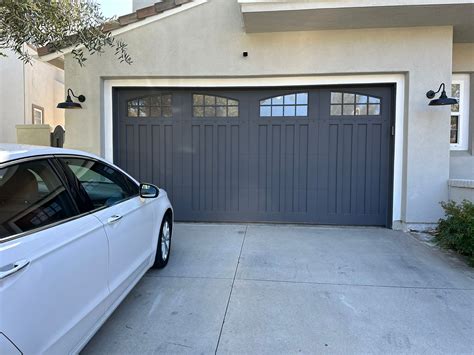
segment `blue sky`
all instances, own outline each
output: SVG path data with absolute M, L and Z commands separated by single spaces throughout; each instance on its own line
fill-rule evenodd
M 118 16 L 132 12 L 132 0 L 94 0 L 101 5 L 103 15 L 107 17 Z

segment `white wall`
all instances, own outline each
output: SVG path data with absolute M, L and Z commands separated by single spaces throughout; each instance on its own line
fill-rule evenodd
M 402 206 L 401 223 L 434 223 L 443 214 L 438 202 L 448 199 L 447 182 L 449 175 L 449 107 L 430 107 L 425 96 L 426 91 L 438 87 L 441 82 L 450 82 L 452 70 L 452 27 L 431 27 L 294 32 L 248 34 L 243 31 L 241 14 L 237 1 L 211 0 L 205 4 L 120 35 L 129 45 L 129 50 L 134 62 L 131 66 L 118 63 L 111 52 L 90 58 L 84 68 L 78 67 L 68 54 L 66 58 L 66 84 L 89 97 L 82 110 L 68 111 L 66 116 L 67 146 L 104 154 L 102 141 L 104 121 L 102 113 L 103 79 L 122 78 L 225 78 L 292 76 L 312 76 L 378 73 L 400 73 L 406 75 L 405 139 Z M 242 57 L 243 50 L 250 52 L 247 58 Z
M 65 100 L 64 79 L 64 71 L 48 63 L 38 61 L 34 61 L 32 65 L 25 65 L 25 112 L 27 123 L 32 123 L 32 104 L 40 106 L 44 108 L 44 123 L 49 124 L 53 127 L 60 125 L 64 126 L 64 118 L 65 114 L 63 109 L 57 109 L 55 105 Z
M 450 177 L 453 179 L 467 179 L 474 180 L 474 43 L 460 43 L 453 45 L 453 72 L 460 73 L 470 74 L 470 99 L 469 106 L 470 110 L 469 115 L 469 149 L 466 151 L 451 151 L 450 172 Z
M 13 53 L 9 53 L 7 58 L 0 57 L 0 142 L 16 143 L 16 131 L 15 126 L 19 124 L 32 124 L 32 104 L 39 106 L 44 108 L 44 123 L 53 126 L 60 125 L 64 126 L 64 110 L 56 108 L 57 103 L 65 100 L 64 89 L 64 71 L 49 64 L 35 60 L 30 64 L 23 64 Z
M 15 125 L 25 123 L 24 104 L 24 77 L 23 64 L 11 53 L 7 51 L 8 57 L 0 57 L 0 142 L 12 143 L 16 143 L 16 134 Z

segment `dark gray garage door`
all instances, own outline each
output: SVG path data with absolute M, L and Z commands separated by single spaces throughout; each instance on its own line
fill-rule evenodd
M 176 220 L 202 221 L 299 222 L 303 223 L 389 226 L 391 218 L 392 115 L 392 88 L 385 86 L 344 87 L 265 89 L 181 89 L 117 88 L 114 93 L 114 161 L 141 181 L 152 182 L 167 190 L 176 211 Z

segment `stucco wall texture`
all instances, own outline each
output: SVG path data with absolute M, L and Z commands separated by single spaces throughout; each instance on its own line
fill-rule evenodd
M 403 73 L 406 78 L 404 118 L 405 122 L 404 169 L 394 174 L 403 174 L 403 185 L 401 223 L 414 224 L 433 223 L 443 214 L 438 202 L 448 199 L 447 181 L 449 177 L 449 107 L 430 107 L 425 96 L 426 91 L 437 88 L 441 82 L 450 82 L 452 70 L 452 27 L 428 27 L 385 29 L 343 30 L 247 34 L 244 30 L 239 6 L 236 1 L 211 0 L 205 4 L 122 34 L 120 38 L 127 42 L 134 61 L 132 65 L 118 63 L 111 51 L 99 56 L 92 56 L 81 69 L 68 55 L 65 62 L 66 86 L 88 97 L 83 110 L 69 110 L 66 116 L 67 146 L 101 154 L 101 138 L 103 134 L 103 80 L 114 78 L 148 78 L 171 77 L 183 78 L 210 77 L 258 77 L 302 75 L 313 76 L 379 73 Z M 246 59 L 241 56 L 244 50 L 250 54 Z
M 44 63 L 34 59 L 31 64 L 25 64 L 17 58 L 13 52 L 8 52 L 8 57 L 0 59 L 0 141 L 7 143 L 15 143 L 17 135 L 16 129 L 16 125 L 28 124 L 32 124 L 32 103 L 44 109 L 44 123 L 50 125 L 54 128 L 57 125 L 64 125 L 64 110 L 56 108 L 57 103 L 64 100 L 64 71 L 55 67 L 48 63 Z

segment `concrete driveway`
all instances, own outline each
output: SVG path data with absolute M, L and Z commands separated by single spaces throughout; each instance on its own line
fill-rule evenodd
M 171 259 L 166 269 L 159 271 L 150 271 L 140 282 L 86 347 L 83 354 L 123 354 L 182 353 L 205 354 L 220 353 L 285 354 L 305 353 L 372 354 L 390 353 L 433 354 L 470 354 L 474 353 L 474 272 L 459 262 L 403 233 L 379 228 L 333 228 L 306 226 L 265 225 L 176 224 Z

